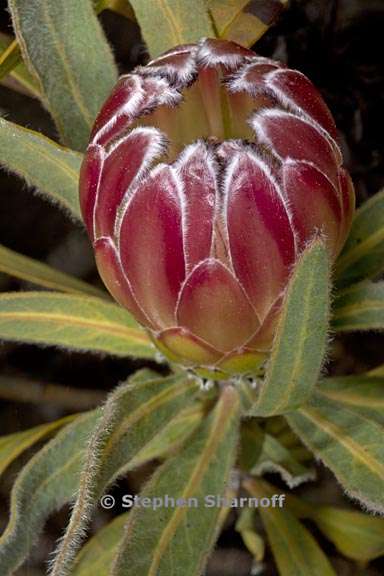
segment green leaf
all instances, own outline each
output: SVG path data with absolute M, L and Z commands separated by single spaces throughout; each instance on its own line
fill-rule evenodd
M 0 271 L 43 287 L 74 294 L 85 294 L 93 296 L 97 296 L 108 300 L 109 298 L 107 293 L 75 277 L 55 269 L 46 264 L 42 263 L 31 258 L 20 254 L 0 244 Z
M 124 532 L 124 527 L 128 519 L 128 513 L 123 513 L 118 516 L 100 530 L 86 543 L 77 556 L 76 561 L 71 576 L 109 576 L 112 562 L 117 552 L 119 544 Z
M 36 132 L 21 127 L 0 117 L 0 146 L 1 150 L 0 163 L 5 167 L 24 179 L 29 186 L 33 186 L 49 200 L 58 204 L 77 219 L 81 219 L 78 195 L 78 187 L 79 171 L 82 159 L 82 155 L 60 146 L 56 143 Z
M 294 455 L 289 448 L 286 448 L 278 439 L 271 435 L 265 434 L 261 453 L 251 471 L 253 475 L 260 476 L 267 472 L 276 473 L 280 474 L 282 478 L 291 489 L 309 480 L 314 480 L 316 476 L 313 468 L 309 468 L 299 461 Z
M 255 558 L 257 562 L 261 562 L 264 558 L 265 544 L 263 539 L 256 531 L 254 519 L 256 511 L 251 508 L 243 508 L 241 511 L 235 526 L 236 531 L 239 532 L 245 545 L 247 548 Z
M 43 99 L 55 122 L 63 142 L 76 150 L 85 150 L 96 114 L 117 80 L 117 72 L 111 51 L 95 14 L 90 0 L 67 0 L 63 3 L 56 0 L 8 0 L 16 36 L 22 51 L 24 60 L 40 82 Z
M 52 292 L 23 292 L 19 293 L 1 293 L 0 298 L 0 338 L 7 340 L 65 347 L 71 349 L 95 351 L 120 356 L 132 355 L 143 358 L 154 358 L 156 352 L 146 333 L 139 327 L 128 312 L 115 304 L 106 302 L 98 298 L 76 295 L 70 295 Z
M 384 375 L 377 375 L 368 373 L 364 374 L 327 378 L 320 381 L 319 386 L 318 393 L 328 399 L 340 402 L 347 406 L 358 408 L 360 413 L 384 426 Z
M 264 524 L 280 576 L 333 576 L 337 576 L 328 560 L 309 531 L 302 525 L 288 509 L 270 506 L 257 508 Z M 261 480 L 247 479 L 244 483 L 244 487 L 253 496 L 259 499 L 272 497 L 275 493 L 271 486 Z
M 206 0 L 217 32 L 218 37 L 234 41 L 248 47 L 252 46 L 268 29 L 273 24 L 289 0 L 263 0 L 260 2 L 253 2 L 249 0 Z
M 0 80 L 10 72 L 14 69 L 21 60 L 21 53 L 18 45 L 16 40 L 13 40 L 0 55 Z
M 215 37 L 205 0 L 194 0 L 193 7 L 189 0 L 145 0 L 129 0 L 133 8 L 143 36 L 152 59 L 175 45 L 198 41 L 203 37 Z
M 26 450 L 35 444 L 74 419 L 75 415 L 70 415 L 48 423 L 40 425 L 30 429 L 18 432 L 5 436 L 0 437 L 0 476 L 4 471 L 4 470 Z
M 357 210 L 348 239 L 338 260 L 336 266 L 336 272 L 339 286 L 348 286 L 352 283 L 361 280 L 378 276 L 384 269 L 384 190 L 382 190 L 365 203 Z
M 62 430 L 36 454 L 31 459 L 18 476 L 11 492 L 10 518 L 7 526 L 0 539 L 0 573 L 4 576 L 10 576 L 23 561 L 38 537 L 48 516 L 67 502 L 71 501 L 78 488 L 79 477 L 84 455 L 84 451 L 88 437 L 95 425 L 100 412 L 96 410 L 81 416 Z
M 119 475 L 135 467 L 135 457 L 142 462 L 143 458 L 140 454 L 164 429 L 175 416 L 189 404 L 198 391 L 198 385 L 183 375 L 165 378 L 145 379 L 141 382 L 136 379 L 133 384 L 129 381 L 116 389 L 110 396 L 103 409 L 103 414 L 90 439 L 85 464 L 81 474 L 79 491 L 66 532 L 59 545 L 50 574 L 54 576 L 70 573 L 76 551 L 86 530 L 94 510 L 106 487 Z
M 338 293 L 337 297 L 334 303 L 334 309 L 332 321 L 333 328 L 337 331 L 342 332 L 369 330 L 384 330 L 384 282 L 362 282 L 344 290 Z
M 286 503 L 289 509 L 300 519 L 309 519 L 313 521 L 325 537 L 329 539 L 344 556 L 362 564 L 384 555 L 384 519 L 354 510 L 328 505 L 319 505 L 312 501 L 310 502 L 289 493 Z
M 295 268 L 288 286 L 282 311 L 277 329 L 270 360 L 267 366 L 265 380 L 261 383 L 258 399 L 251 412 L 255 416 L 268 416 L 291 411 L 304 403 L 311 394 L 319 375 L 326 348 L 329 307 L 329 295 L 330 287 L 328 258 L 326 248 L 321 240 L 315 240 L 302 254 Z
M 221 510 L 218 506 L 210 507 L 205 505 L 206 495 L 223 495 L 230 471 L 234 463 L 239 421 L 240 405 L 238 394 L 234 388 L 228 386 L 223 389 L 220 398 L 215 408 L 190 439 L 182 451 L 174 457 L 168 460 L 155 473 L 142 492 L 141 497 L 158 498 L 165 498 L 165 495 L 191 504 L 191 506 L 165 506 L 158 508 L 155 513 L 151 508 L 135 507 L 130 512 L 128 522 L 118 555 L 111 572 L 115 576 L 136 576 L 141 573 L 150 576 L 169 576 L 182 567 L 183 576 L 199 576 L 203 571 L 207 556 L 217 536 L 217 524 Z
M 338 550 L 345 556 L 353 560 L 360 562 L 368 562 L 384 555 L 384 519 L 370 516 L 369 514 L 356 511 L 338 508 L 331 506 L 322 506 L 318 508 L 313 506 L 313 513 L 311 517 L 325 536 L 334 543 Z
M 290 425 L 312 452 L 330 468 L 348 495 L 359 500 L 369 510 L 384 512 L 384 496 L 383 492 L 384 472 L 384 446 L 382 440 L 384 431 L 383 426 L 375 420 L 368 417 L 360 408 L 344 402 L 328 398 L 320 392 L 316 392 L 308 405 L 286 416 Z
M 40 92 L 37 80 L 29 72 L 22 60 L 9 72 L 7 77 L 2 79 L 5 85 L 9 79 L 16 81 L 11 87 L 25 93 L 30 96 L 38 98 L 40 97 Z M 6 35 L 7 34 L 0 33 L 0 51 L 5 51 L 13 41 L 11 37 Z

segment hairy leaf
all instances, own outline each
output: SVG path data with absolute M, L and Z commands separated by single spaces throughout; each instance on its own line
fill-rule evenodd
M 81 219 L 78 195 L 78 182 L 80 165 L 82 160 L 82 155 L 62 147 L 56 143 L 36 132 L 21 127 L 0 117 L 0 146 L 1 150 L 0 163 L 6 168 L 23 178 L 29 185 L 34 187 L 49 200 L 60 205 L 72 216 L 77 219 Z
M 205 419 L 183 450 L 157 470 L 143 491 L 142 497 L 163 498 L 167 495 L 176 499 L 182 499 L 197 504 L 190 507 L 162 507 L 154 512 L 151 508 L 137 507 L 132 509 L 119 553 L 111 572 L 115 576 L 126 576 L 142 574 L 149 576 L 170 576 L 180 573 L 180 566 L 184 576 L 197 576 L 202 573 L 207 555 L 217 536 L 216 526 L 220 513 L 220 507 L 206 507 L 203 502 L 206 495 L 222 495 L 235 457 L 240 408 L 240 403 L 237 392 L 231 387 L 225 387 L 217 404 L 209 417 Z
M 76 417 L 73 414 L 48 423 L 40 425 L 30 429 L 25 430 L 8 435 L 0 437 L 0 476 L 4 471 L 13 461 L 17 459 L 20 454 L 38 442 L 68 423 Z
M 16 36 L 22 51 L 25 62 L 40 81 L 43 98 L 53 117 L 63 142 L 74 149 L 83 150 L 86 146 L 91 128 L 96 115 L 117 79 L 117 72 L 112 54 L 93 9 L 91 0 L 67 0 L 63 3 L 55 0 L 8 0 Z
M 268 416 L 291 411 L 305 402 L 310 395 L 318 378 L 325 353 L 329 312 L 329 266 L 326 248 L 321 240 L 315 240 L 303 253 L 294 271 L 288 286 L 269 362 L 267 368 L 264 382 L 260 384 L 260 391 L 258 399 L 251 413 L 258 416 Z
M 144 358 L 154 358 L 155 350 L 148 337 L 127 312 L 115 304 L 106 302 L 98 298 L 76 295 L 70 295 L 52 292 L 23 292 L 19 293 L 4 293 L 0 295 L 0 339 L 67 347 L 71 349 L 97 351 L 119 356 L 131 355 Z
M 336 271 L 338 278 L 338 284 L 341 286 L 348 286 L 353 282 L 377 276 L 384 270 L 384 229 L 383 225 L 384 217 L 384 190 L 382 190 L 366 202 L 357 210 L 348 239 L 340 256 L 337 262 Z
M 369 373 L 365 374 L 327 378 L 320 381 L 318 393 L 328 399 L 341 402 L 346 406 L 358 408 L 360 413 L 384 426 L 384 375 L 377 375 Z
M 339 293 L 334 303 L 333 326 L 336 331 L 345 332 L 367 330 L 384 330 L 384 282 L 370 283 L 372 282 L 362 282 L 344 290 Z
M 2 83 L 7 84 L 11 84 L 11 88 L 22 92 L 30 96 L 38 98 L 40 97 L 40 90 L 37 81 L 28 70 L 22 60 L 8 73 L 8 75 L 2 79 Z M 11 37 L 0 32 L 0 51 L 3 52 L 11 45 L 13 41 Z
M 40 286 L 54 290 L 77 294 L 86 294 L 103 298 L 109 299 L 107 293 L 75 277 L 55 269 L 46 264 L 42 263 L 31 258 L 20 254 L 0 244 L 0 271 Z
M 258 476 L 268 472 L 276 472 L 280 474 L 282 478 L 290 488 L 294 488 L 304 482 L 315 479 L 315 472 L 313 468 L 309 468 L 298 460 L 293 453 L 281 443 L 278 439 L 271 435 L 265 434 L 261 453 L 250 473 Z
M 268 29 L 275 21 L 284 7 L 288 0 L 214 0 L 207 0 L 208 6 L 213 19 L 216 30 L 219 37 L 234 41 L 248 47 L 252 46 Z
M 129 382 L 117 388 L 110 396 L 104 407 L 102 416 L 90 439 L 85 464 L 81 475 L 78 496 L 66 532 L 59 545 L 51 571 L 51 576 L 62 576 L 70 573 L 75 554 L 98 501 L 107 485 L 123 472 L 134 467 L 131 462 L 138 456 L 141 461 L 140 451 L 146 448 L 180 411 L 191 402 L 198 389 L 197 384 L 183 375 L 166 378 L 145 379 L 141 382 L 137 380 L 133 383 Z
M 333 576 L 337 576 L 328 560 L 309 531 L 295 517 L 287 508 L 279 508 L 271 506 L 265 507 L 260 506 L 258 510 L 260 514 L 268 536 L 268 540 L 271 546 L 274 558 L 278 567 L 280 576 Z M 272 487 L 262 480 L 247 479 L 243 485 L 251 495 L 259 499 L 272 497 L 275 493 Z
M 133 8 L 152 59 L 175 45 L 198 41 L 201 37 L 211 37 L 215 36 L 206 6 L 205 0 L 194 0 L 193 6 L 189 0 L 145 0 L 129 0 Z
M 128 513 L 123 513 L 118 516 L 100 530 L 91 538 L 87 542 L 77 555 L 76 562 L 72 571 L 71 576 L 109 576 L 112 562 L 117 552 L 119 544 L 124 532 L 124 527 L 128 519 Z
M 47 444 L 37 453 L 21 471 L 12 489 L 11 498 L 10 518 L 7 526 L 0 539 L 0 573 L 4 576 L 11 575 L 26 557 L 41 531 L 45 521 L 48 516 L 67 502 L 73 499 L 78 487 L 79 477 L 86 444 L 88 437 L 96 423 L 99 413 L 95 411 L 81 416 L 58 433 L 56 437 Z
M 371 510 L 384 512 L 384 496 L 382 488 L 384 480 L 384 448 L 382 440 L 384 429 L 375 419 L 371 418 L 357 407 L 338 400 L 328 398 L 319 391 L 313 397 L 308 405 L 286 416 L 290 425 L 303 441 L 333 472 L 348 495 L 359 500 L 365 506 Z

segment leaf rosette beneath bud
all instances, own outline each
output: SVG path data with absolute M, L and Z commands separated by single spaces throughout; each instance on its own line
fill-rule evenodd
M 81 172 L 80 197 L 83 216 L 94 245 L 98 269 L 111 294 L 145 326 L 157 346 L 169 359 L 214 377 L 256 372 L 270 350 L 286 286 L 293 267 L 304 247 L 316 234 L 324 234 L 331 257 L 336 258 L 347 236 L 354 208 L 354 193 L 350 177 L 343 167 L 333 118 L 317 90 L 304 75 L 231 42 L 205 39 L 197 45 L 178 46 L 148 64 L 121 78 L 97 118 Z

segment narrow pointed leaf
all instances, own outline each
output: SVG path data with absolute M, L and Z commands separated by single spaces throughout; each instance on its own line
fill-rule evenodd
M 76 417 L 72 415 L 71 416 L 67 416 L 51 422 L 37 426 L 33 428 L 8 435 L 0 437 L 0 476 L 4 471 L 13 461 L 17 459 L 20 454 L 49 435 L 68 423 Z
M 4 576 L 10 576 L 26 557 L 42 529 L 47 517 L 56 510 L 72 499 L 78 487 L 79 477 L 86 444 L 88 437 L 96 423 L 99 412 L 93 411 L 76 419 L 73 423 L 67 426 L 52 440 L 32 458 L 22 470 L 16 480 L 11 493 L 10 519 L 0 539 L 0 573 Z
M 59 545 L 50 574 L 54 576 L 70 573 L 76 551 L 87 528 L 94 510 L 107 485 L 123 472 L 135 466 L 131 464 L 137 455 L 142 460 L 141 451 L 160 435 L 171 420 L 187 406 L 198 391 L 198 385 L 182 375 L 166 378 L 144 379 L 141 383 L 137 378 L 133 384 L 129 381 L 118 388 L 111 394 L 104 407 L 102 416 L 90 439 L 85 462 L 81 476 L 78 494 L 66 532 Z
M 124 527 L 128 520 L 128 513 L 122 513 L 101 529 L 91 538 L 86 543 L 77 556 L 75 565 L 72 572 L 72 576 L 109 576 L 112 563 L 117 552 L 120 541 L 124 533 Z
M 117 72 L 111 51 L 95 14 L 90 0 L 67 0 L 63 3 L 52 0 L 10 0 L 9 5 L 16 37 L 20 45 L 24 59 L 41 84 L 44 101 L 53 117 L 63 142 L 74 149 L 81 150 L 85 149 L 95 117 L 105 99 L 111 90 L 117 78 Z
M 55 269 L 50 266 L 18 253 L 0 244 L 0 271 L 43 287 L 55 290 L 76 294 L 87 294 L 109 300 L 107 293 L 75 277 Z
M 384 448 L 382 440 L 384 431 L 383 425 L 372 419 L 357 407 L 343 402 L 327 398 L 320 392 L 315 394 L 309 404 L 286 417 L 290 425 L 308 447 L 334 474 L 348 495 L 358 500 L 368 509 L 378 512 L 384 513 L 384 497 L 382 488 L 384 480 Z
M 105 302 L 98 298 L 76 295 L 69 295 L 52 292 L 23 292 L 19 293 L 4 293 L 0 295 L 0 339 L 64 347 L 71 349 L 94 351 L 120 356 L 132 355 L 144 358 L 154 358 L 155 350 L 146 334 L 125 310 L 112 303 Z
M 234 41 L 248 47 L 252 46 L 268 29 L 276 20 L 287 2 L 287 0 L 263 0 L 260 2 L 253 2 L 250 0 L 208 0 L 208 5 L 217 31 L 218 37 Z
M 151 498 L 168 496 L 185 499 L 195 498 L 199 507 L 163 507 L 155 511 L 142 507 L 132 509 L 118 556 L 111 572 L 114 576 L 127 576 L 141 574 L 148 576 L 169 576 L 176 573 L 175 566 L 182 566 L 183 576 L 199 576 L 203 571 L 207 556 L 217 536 L 216 526 L 220 513 L 220 507 L 204 507 L 205 495 L 223 495 L 230 471 L 234 462 L 239 420 L 240 404 L 237 392 L 232 387 L 226 387 L 223 391 L 220 399 L 214 410 L 189 440 L 183 450 L 157 470 L 143 491 L 142 496 Z
M 334 311 L 332 323 L 335 330 L 341 332 L 373 330 L 384 330 L 384 282 L 362 282 L 340 292 L 334 302 Z
M 187 0 L 145 0 L 129 0 L 133 8 L 152 59 L 175 45 L 198 41 L 203 37 L 215 37 L 206 5 L 205 0 L 194 0 L 193 5 Z
M 82 159 L 82 155 L 65 148 L 36 132 L 19 126 L 0 117 L 0 145 L 1 151 L 0 164 L 25 180 L 28 185 L 35 188 L 49 200 L 60 205 L 74 218 L 81 219 L 78 195 L 78 184 L 79 172 Z
M 10 84 L 9 79 L 14 83 L 10 87 L 14 89 L 33 97 L 40 98 L 40 90 L 37 81 L 28 70 L 23 61 L 21 60 L 9 73 L 1 82 L 5 85 Z M 2 33 L 0 33 L 0 51 L 3 52 L 9 47 L 12 42 L 12 37 Z
M 269 506 L 258 509 L 265 527 L 280 576 L 314 576 L 336 576 L 332 566 L 312 535 L 288 509 Z M 247 479 L 243 485 L 251 495 L 257 498 L 271 498 L 275 493 L 270 485 L 260 480 Z
M 384 189 L 367 201 L 358 209 L 354 218 L 349 236 L 342 252 L 337 262 L 336 268 L 337 280 L 339 286 L 348 286 L 352 283 L 367 278 L 377 277 L 384 269 L 384 229 L 383 225 L 384 217 Z
M 295 269 L 288 286 L 284 304 L 264 382 L 260 386 L 259 397 L 252 411 L 252 415 L 267 416 L 291 411 L 304 403 L 310 395 L 319 375 L 326 348 L 327 331 L 329 312 L 329 273 L 327 252 L 322 241 L 316 239 L 303 253 Z

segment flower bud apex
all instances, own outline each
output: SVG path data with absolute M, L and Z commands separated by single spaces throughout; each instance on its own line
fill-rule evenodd
M 83 216 L 94 246 L 98 268 L 107 287 L 116 300 L 128 309 L 147 330 L 158 347 L 169 359 L 214 377 L 255 372 L 270 349 L 284 293 L 292 268 L 305 245 L 317 234 L 325 236 L 331 258 L 337 256 L 347 236 L 354 208 L 354 193 L 350 177 L 343 167 L 334 121 L 319 93 L 304 75 L 231 42 L 209 39 L 197 44 L 178 46 L 148 64 L 121 78 L 97 117 L 81 172 L 80 197 Z

